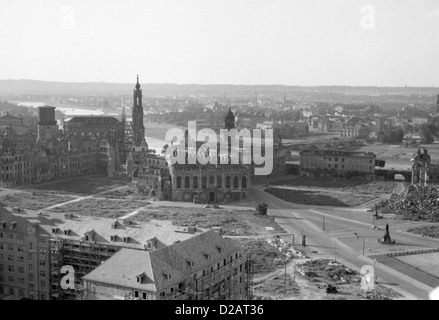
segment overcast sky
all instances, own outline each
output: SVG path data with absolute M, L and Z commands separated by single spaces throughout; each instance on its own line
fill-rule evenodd
M 70 0 L 0 0 L 0 79 L 29 79 L 63 81 L 134 82 L 138 72 L 142 83 L 262 84 L 310 85 L 435 86 L 439 86 L 439 0 L 187 0 Z

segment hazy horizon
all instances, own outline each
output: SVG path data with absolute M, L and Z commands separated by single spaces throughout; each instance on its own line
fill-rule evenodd
M 36 2 L 4 0 L 0 5 L 0 36 L 4 50 L 0 54 L 2 65 L 0 79 L 88 83 L 130 84 L 135 82 L 135 77 L 138 73 L 142 84 L 234 85 L 331 86 L 376 87 L 439 87 L 439 66 L 436 62 L 439 56 L 439 3 L 434 0 L 371 0 L 367 1 L 329 0 L 207 0 L 203 1 L 187 0 L 132 0 L 124 1 L 108 0 L 84 1 L 48 0 Z

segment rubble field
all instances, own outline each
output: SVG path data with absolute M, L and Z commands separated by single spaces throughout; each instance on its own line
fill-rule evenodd
M 149 202 L 143 201 L 134 201 L 108 200 L 88 198 L 76 202 L 68 203 L 64 205 L 50 209 L 48 211 L 92 216 L 107 218 L 118 218 L 128 214 L 140 208 L 149 204 Z
M 275 222 L 273 217 L 267 216 L 263 216 L 255 214 L 255 210 L 242 210 L 236 209 L 232 211 L 227 209 L 218 209 L 198 207 L 185 207 L 185 208 L 169 206 L 155 206 L 142 208 L 139 213 L 131 217 L 132 220 L 141 221 L 148 221 L 152 219 L 165 220 L 171 220 L 175 225 L 184 226 L 196 226 L 209 229 L 215 227 L 221 227 L 224 235 L 235 236 L 248 236 L 262 234 L 267 234 L 265 227 L 270 227 L 274 229 L 273 233 L 283 233 L 286 231 Z
M 0 202 L 3 206 L 10 207 L 16 207 L 21 209 L 32 210 L 40 210 L 45 208 L 51 206 L 75 199 L 72 197 L 61 195 L 50 194 L 38 192 L 21 192 L 10 190 L 6 191 L 1 189 L 0 194 Z
M 34 191 L 49 192 L 59 194 L 66 194 L 82 196 L 93 195 L 127 185 L 131 184 L 130 180 L 118 178 L 110 178 L 104 175 L 95 175 L 91 176 L 84 176 L 76 178 L 57 180 L 50 182 L 37 185 L 32 185 L 22 188 L 29 191 Z
M 340 263 L 327 259 L 312 260 L 308 259 L 300 259 L 300 261 L 293 261 L 288 265 L 286 274 L 287 278 L 286 289 L 285 286 L 285 269 L 280 268 L 273 272 L 271 276 L 262 276 L 255 275 L 254 280 L 254 291 L 255 299 L 286 300 L 390 300 L 403 298 L 401 295 L 388 288 L 381 285 L 377 284 L 374 291 L 365 292 L 361 285 L 361 275 Z

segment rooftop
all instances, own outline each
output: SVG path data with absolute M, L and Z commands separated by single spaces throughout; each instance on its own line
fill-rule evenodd
M 240 251 L 240 249 L 229 239 L 223 238 L 212 230 L 200 234 L 191 238 L 151 252 L 127 249 L 120 250 L 104 263 L 82 278 L 87 281 L 92 281 L 148 291 L 158 292 L 170 286 L 175 285 L 188 278 L 192 274 L 219 262 L 225 258 Z M 139 275 L 141 279 L 139 283 L 137 279 Z
M 187 228 L 173 225 L 171 221 L 159 220 L 152 220 L 149 222 L 138 222 L 127 220 L 121 220 L 79 215 L 72 215 L 61 213 L 48 213 L 38 214 L 37 212 L 28 210 L 17 212 L 11 212 L 4 207 L 0 209 L 0 230 L 2 227 L 2 222 L 6 222 L 6 229 L 10 229 L 12 222 L 16 222 L 14 230 L 22 233 L 27 232 L 28 225 L 37 225 L 40 234 L 67 240 L 80 241 L 84 239 L 86 233 L 93 231 L 94 237 L 93 242 L 98 243 L 116 245 L 128 248 L 139 249 L 144 249 L 149 241 L 153 241 L 155 247 L 159 248 L 173 244 L 176 241 L 180 241 L 187 240 L 195 235 L 187 232 Z M 129 240 L 125 243 L 124 238 Z M 197 232 L 204 231 L 198 229 Z
M 74 117 L 64 123 L 69 124 L 89 124 L 93 125 L 100 124 L 118 124 L 122 125 L 122 122 L 115 118 L 116 117 L 104 116 L 81 116 L 77 117 Z
M 352 151 L 332 150 L 302 150 L 299 155 L 311 155 L 332 156 L 336 156 L 357 157 L 371 157 L 375 158 L 375 154 L 371 152 L 358 152 Z

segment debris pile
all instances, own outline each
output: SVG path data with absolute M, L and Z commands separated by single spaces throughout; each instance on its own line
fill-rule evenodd
M 265 241 L 276 248 L 277 249 L 282 253 L 284 254 L 287 260 L 291 260 L 294 256 L 301 258 L 307 258 L 306 254 L 301 250 L 299 249 L 294 248 L 294 246 L 286 241 L 277 236 L 273 238 L 275 239 L 266 239 Z
M 403 219 L 420 220 L 424 220 L 434 222 L 439 222 L 439 212 L 437 209 L 439 205 L 439 190 L 431 186 L 427 186 L 425 187 L 410 187 L 409 191 L 406 197 L 404 197 L 393 194 L 389 200 L 384 200 L 377 205 L 382 212 L 389 212 L 401 215 Z
M 324 259 L 322 260 L 311 260 L 303 263 L 298 266 L 298 270 L 302 276 L 308 279 L 308 281 L 325 283 L 328 285 L 340 284 L 359 283 L 361 280 L 360 276 L 354 271 L 348 268 L 337 262 L 332 261 L 330 260 Z

